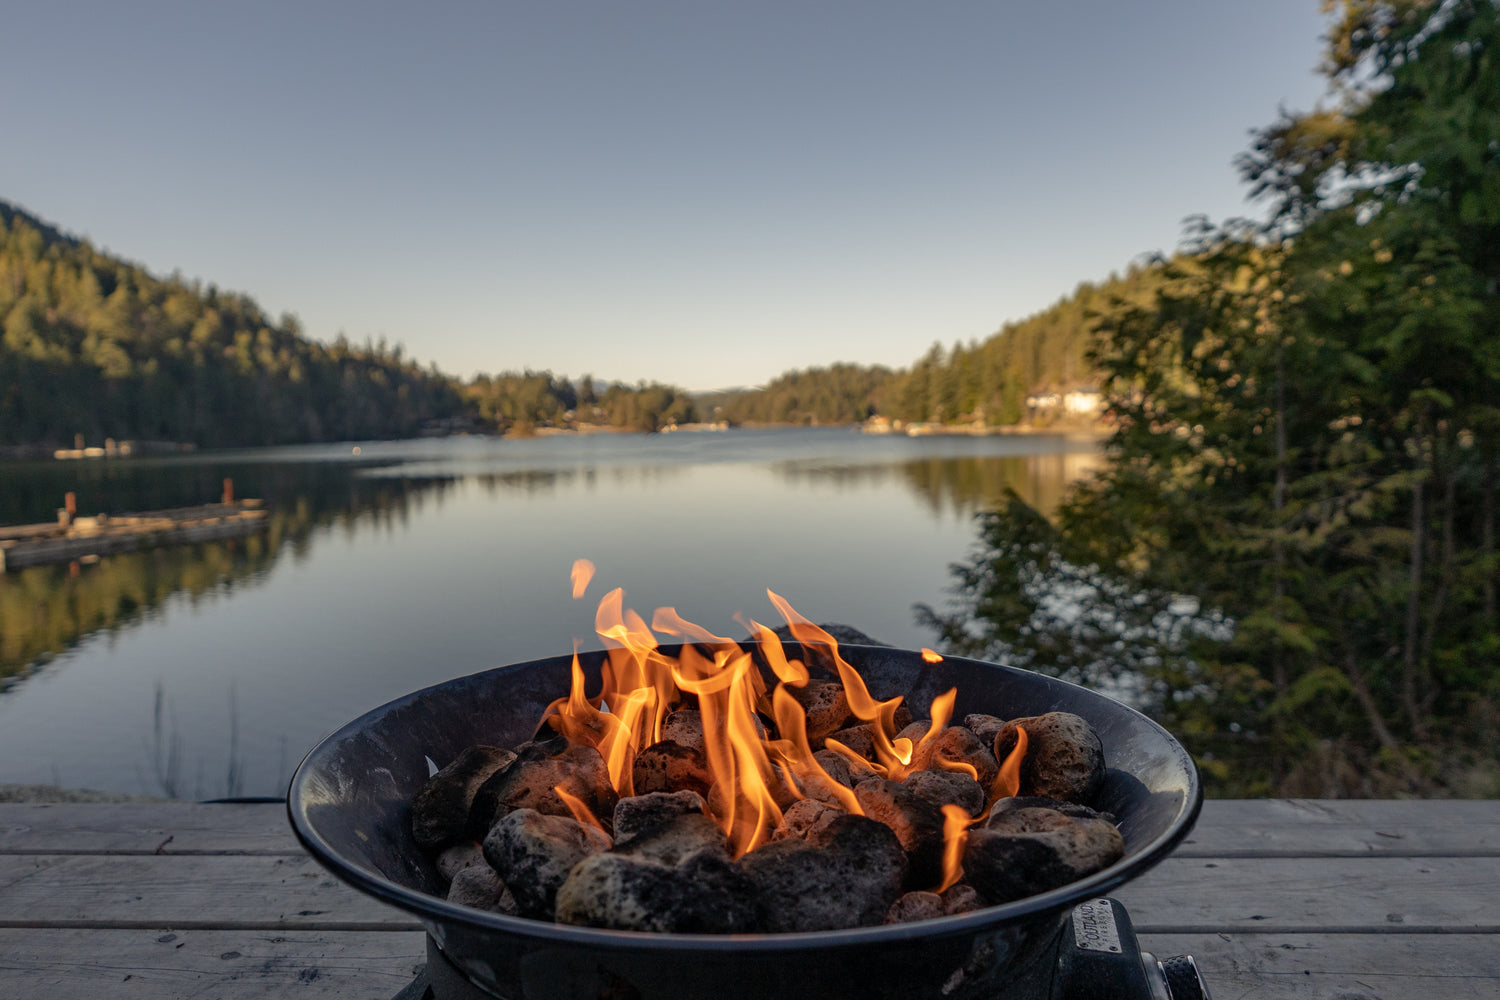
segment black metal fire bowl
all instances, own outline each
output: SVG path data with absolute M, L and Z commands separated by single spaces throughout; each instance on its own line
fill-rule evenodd
M 1192 758 L 1166 731 L 1138 712 L 1086 689 L 1012 667 L 958 658 L 928 665 L 917 652 L 877 646 L 839 646 L 878 699 L 902 694 L 920 717 L 935 695 L 957 686 L 956 719 L 977 712 L 1010 718 L 1067 710 L 1090 721 L 1103 741 L 1108 774 L 1095 806 L 1116 815 L 1127 848 L 1121 861 L 1089 877 L 1050 892 L 972 913 L 921 922 L 815 933 L 747 935 L 661 935 L 556 925 L 448 904 L 437 872 L 410 834 L 410 802 L 429 777 L 427 757 L 443 766 L 473 743 L 511 747 L 532 737 L 545 707 L 568 690 L 570 656 L 543 659 L 494 669 L 423 689 L 369 712 L 319 743 L 301 764 L 290 783 L 287 808 L 297 837 L 314 857 L 346 883 L 417 916 L 446 956 L 478 985 L 506 1000 L 660 1000 L 818 997 L 833 1000 L 1046 997 L 1053 949 L 1066 914 L 1075 904 L 1107 893 L 1157 863 L 1188 833 L 1201 805 L 1202 792 Z M 590 690 L 598 690 L 601 652 L 582 655 Z

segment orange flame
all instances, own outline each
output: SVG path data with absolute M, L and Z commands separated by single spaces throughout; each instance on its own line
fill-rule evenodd
M 1000 767 L 997 777 L 990 790 L 987 804 L 991 806 L 1002 798 L 1013 797 L 1018 794 L 1020 786 L 1020 772 L 1028 744 L 1028 736 L 1024 727 L 1017 726 L 1017 742 Z
M 638 753 L 661 740 L 666 716 L 677 708 L 696 707 L 702 722 L 706 763 L 712 780 L 706 811 L 726 835 L 735 858 L 766 842 L 783 817 L 779 802 L 815 796 L 855 815 L 864 813 L 853 790 L 835 780 L 820 764 L 808 737 L 806 712 L 790 691 L 809 683 L 809 665 L 791 657 L 777 635 L 763 624 L 748 622 L 769 673 L 764 675 L 754 656 L 734 641 L 683 619 L 672 607 L 656 609 L 649 627 L 639 614 L 625 608 L 623 590 L 616 588 L 603 595 L 596 612 L 595 629 L 607 647 L 600 668 L 601 691 L 589 698 L 585 673 L 575 651 L 568 694 L 552 703 L 543 719 L 573 743 L 595 747 L 603 758 L 611 784 L 622 797 L 633 794 L 633 764 Z M 856 670 L 839 654 L 837 640 L 794 610 L 780 595 L 767 591 L 798 643 L 825 656 L 838 674 L 852 715 L 870 726 L 875 760 L 868 760 L 834 739 L 823 746 L 874 772 L 898 780 L 910 772 L 922 746 L 940 735 L 952 717 L 956 690 L 933 699 L 927 733 L 917 742 L 896 736 L 895 717 L 902 698 L 875 699 Z M 557 793 L 578 821 L 603 828 L 585 804 L 559 787 Z M 593 564 L 580 559 L 573 565 L 573 592 L 579 597 L 592 579 Z M 663 651 L 653 631 L 685 641 L 675 656 Z M 973 766 L 928 755 L 937 767 L 978 775 Z M 766 734 L 762 715 L 775 721 L 774 739 Z
M 572 595 L 574 600 L 582 598 L 595 572 L 595 565 L 587 559 L 579 559 L 574 562 L 571 573 Z
M 943 662 L 943 656 L 930 648 L 924 647 L 921 650 L 921 657 L 926 663 L 933 664 Z
M 963 874 L 962 859 L 968 838 L 967 830 L 978 821 L 970 817 L 966 810 L 959 806 L 951 804 L 941 806 L 944 818 L 943 830 L 944 846 L 942 865 L 943 875 L 942 883 L 933 891 L 942 893 L 959 881 Z
M 553 790 L 572 814 L 573 818 L 583 825 L 596 827 L 602 832 L 606 832 L 603 826 L 584 802 L 568 792 L 560 783 L 559 785 L 554 786 Z

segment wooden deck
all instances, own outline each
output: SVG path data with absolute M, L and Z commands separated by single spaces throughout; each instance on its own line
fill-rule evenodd
M 344 887 L 299 850 L 280 805 L 0 805 L 0 997 L 16 1000 L 66 1000 L 70 998 L 329 997 L 389 998 L 410 982 L 423 960 L 423 937 L 409 916 Z M 1169 859 L 1119 892 L 1147 948 L 1159 955 L 1194 953 L 1216 999 L 1277 998 L 1492 1000 L 1500 996 L 1500 802 L 1356 802 L 1264 800 L 1208 802 L 1191 838 Z

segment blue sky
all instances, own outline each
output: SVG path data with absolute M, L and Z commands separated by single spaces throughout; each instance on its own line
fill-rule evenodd
M 1282 107 L 1309 108 L 1321 94 L 1318 0 L 1154 0 L 1150 3 L 666 2 L 120 4 L 23 4 L 8 12 L 0 74 L 0 196 L 161 274 L 174 271 L 252 294 L 270 313 L 294 312 L 312 337 L 388 338 L 452 374 L 525 368 L 632 381 L 649 377 L 700 389 L 763 382 L 785 369 L 841 361 L 907 365 L 932 343 L 982 338 L 1147 252 L 1174 248 L 1185 216 L 1251 213 L 1231 160 Z

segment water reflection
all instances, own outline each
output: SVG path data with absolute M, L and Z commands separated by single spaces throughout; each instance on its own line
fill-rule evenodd
M 117 554 L 86 563 L 40 565 L 0 574 L 0 692 L 92 633 L 123 629 L 150 619 L 169 597 L 183 593 L 193 606 L 227 597 L 240 588 L 257 586 L 281 557 L 301 563 L 310 557 L 314 532 L 325 527 L 349 538 L 370 529 L 390 534 L 402 529 L 430 502 L 439 506 L 454 486 L 452 479 L 371 479 L 315 468 L 310 476 L 272 476 L 261 481 L 270 488 L 271 509 L 266 530 L 243 538 Z M 153 494 L 148 489 L 132 492 L 138 501 Z
M 244 539 L 112 556 L 90 566 L 35 567 L 0 578 L 0 779 L 175 796 L 280 794 L 291 766 L 319 737 L 385 700 L 464 673 L 568 650 L 573 639 L 592 637 L 593 606 L 568 598 L 567 568 L 582 555 L 599 564 L 601 583 L 626 587 L 632 607 L 677 606 L 687 618 L 727 629 L 739 612 L 766 619 L 765 588 L 770 585 L 819 619 L 850 622 L 893 644 L 914 647 L 933 641 L 910 613 L 914 602 L 938 602 L 949 582 L 947 567 L 973 544 L 969 517 L 1012 487 L 1045 509 L 1054 506 L 1067 480 L 1089 469 L 1093 456 L 1074 444 L 1032 440 L 911 440 L 816 430 L 593 440 L 401 442 L 338 448 L 283 449 L 182 461 L 2 468 L 5 520 L 49 520 L 64 491 L 76 491 L 84 513 L 181 506 L 216 497 L 223 477 L 233 477 L 238 495 L 264 497 L 273 511 L 268 532 Z
M 1092 474 L 1103 465 L 1102 455 L 1093 451 L 1006 457 L 938 457 L 895 463 L 867 464 L 831 464 L 824 462 L 783 462 L 771 466 L 779 478 L 791 485 L 826 483 L 839 490 L 881 489 L 894 485 L 904 486 L 920 499 L 934 516 L 967 518 L 980 511 L 998 508 L 1007 490 L 1013 490 L 1033 507 L 1050 516 L 1061 502 L 1070 483 Z

